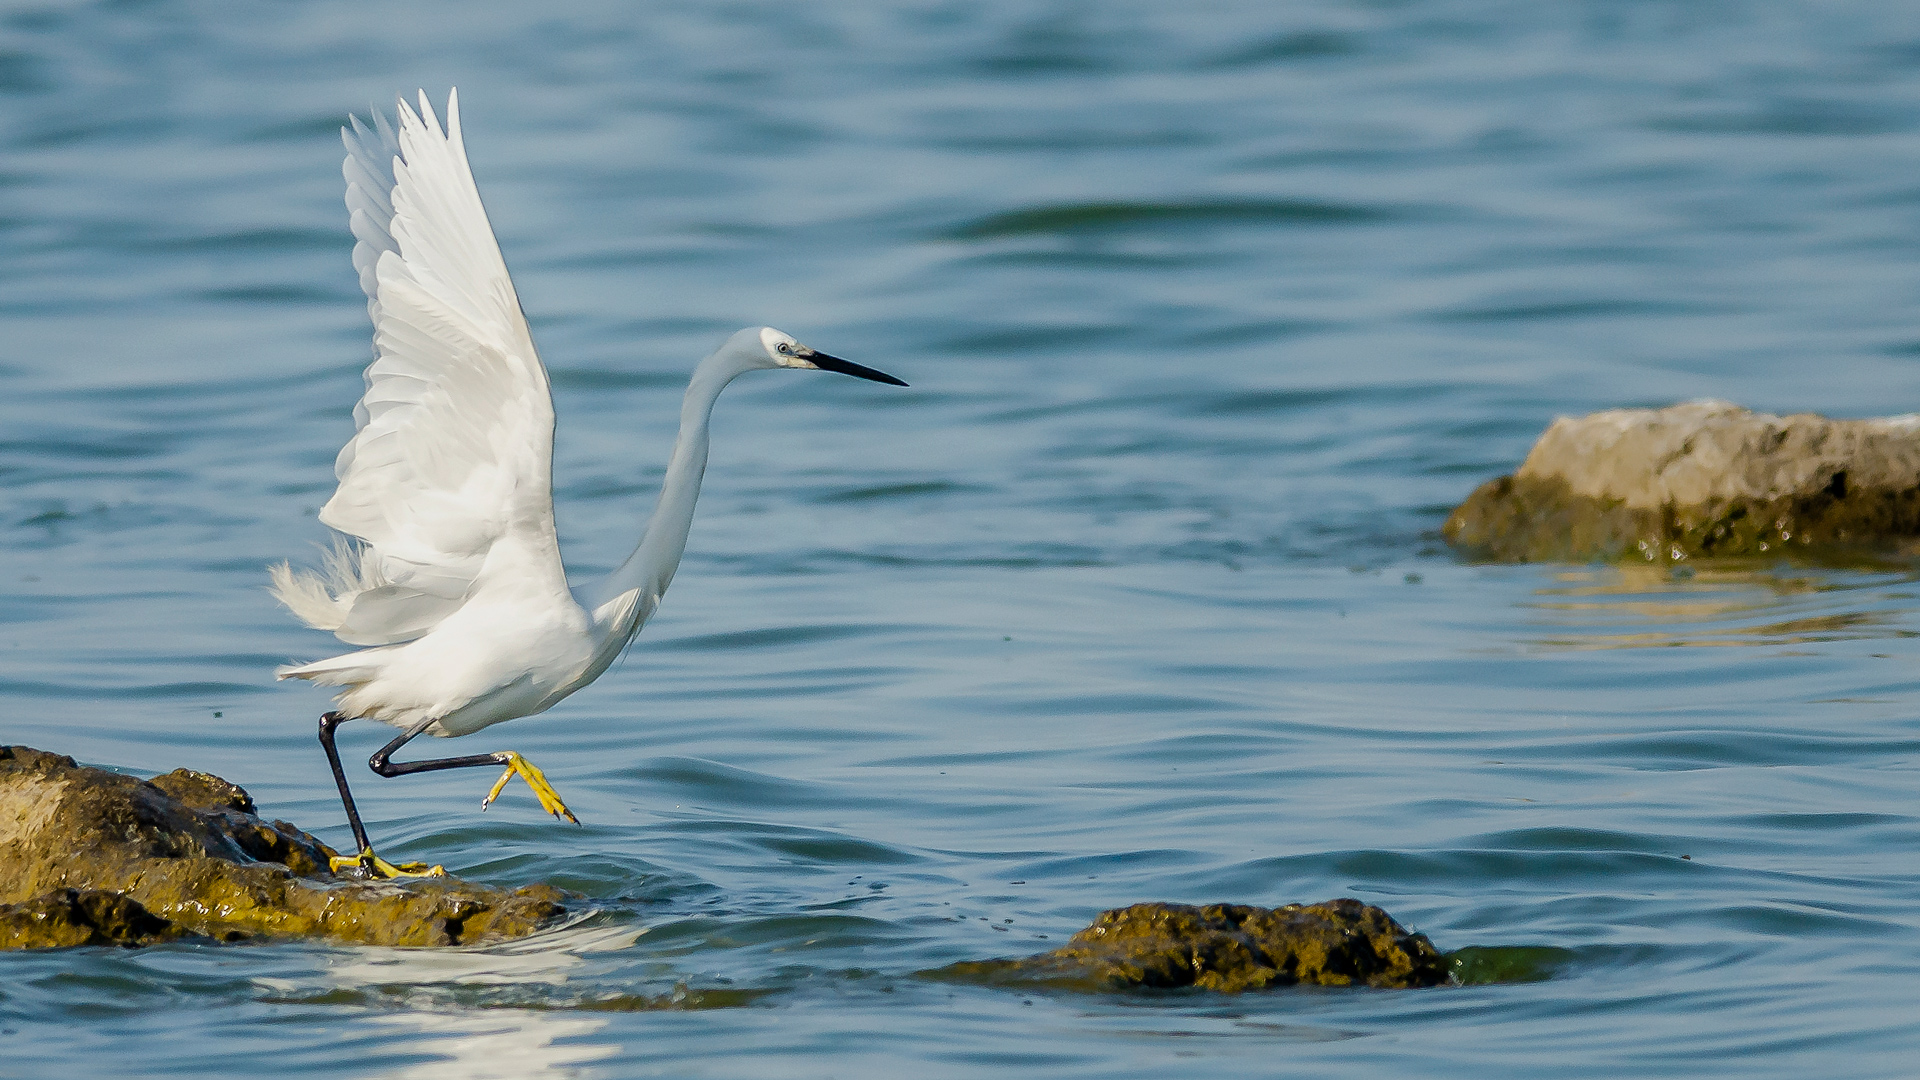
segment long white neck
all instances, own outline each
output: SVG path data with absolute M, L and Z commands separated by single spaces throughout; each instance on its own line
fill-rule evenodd
M 710 415 L 719 394 L 740 373 L 763 365 L 739 350 L 724 346 L 695 367 L 683 401 L 679 431 L 656 507 L 634 552 L 592 592 L 592 611 L 604 634 L 617 635 L 622 645 L 651 614 L 674 576 L 684 552 L 708 457 Z

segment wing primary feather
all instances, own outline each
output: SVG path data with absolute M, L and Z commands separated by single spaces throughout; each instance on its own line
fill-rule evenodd
M 486 587 L 486 569 L 495 546 L 512 537 L 517 588 L 525 589 L 529 573 L 556 597 L 570 603 L 553 526 L 551 499 L 552 407 L 548 383 L 466 159 L 456 94 L 449 94 L 444 126 L 423 91 L 417 112 L 404 98 L 396 103 L 397 124 L 380 108 L 343 126 L 345 199 L 355 243 L 353 263 L 367 296 L 376 357 L 365 373 L 365 392 L 355 408 L 355 433 L 335 459 L 338 488 L 320 513 L 322 522 L 356 540 L 352 565 L 335 558 L 320 575 L 274 570 L 275 594 L 309 624 L 331 629 L 351 644 L 392 644 L 420 637 Z

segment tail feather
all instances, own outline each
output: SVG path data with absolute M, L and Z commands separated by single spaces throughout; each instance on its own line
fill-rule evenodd
M 384 649 L 362 650 L 304 664 L 286 664 L 275 669 L 276 679 L 298 678 L 321 684 L 356 688 L 376 678 L 381 672 Z
M 333 547 L 323 552 L 320 570 L 295 570 L 285 561 L 269 567 L 272 594 L 307 626 L 328 631 L 338 630 L 345 622 L 358 594 L 385 585 L 371 548 L 337 539 Z

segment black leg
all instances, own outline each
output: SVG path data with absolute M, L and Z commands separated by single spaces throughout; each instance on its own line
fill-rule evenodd
M 371 871 L 371 866 L 367 854 L 372 849 L 350 792 L 335 744 L 334 730 L 348 718 L 334 712 L 328 712 L 319 719 L 319 739 L 328 758 L 348 819 L 364 869 Z
M 502 775 L 481 805 L 485 809 L 513 775 L 522 775 L 539 799 L 544 809 L 578 825 L 578 820 L 553 791 L 539 770 L 511 751 L 394 764 L 390 756 L 434 724 L 436 718 L 429 718 L 413 725 L 369 757 L 369 767 L 383 778 L 448 769 L 487 766 L 506 766 L 508 771 Z M 319 718 L 319 737 L 333 773 L 358 850 L 355 859 L 340 858 L 332 866 L 337 871 L 357 860 L 359 872 L 365 876 L 434 876 L 443 873 L 439 867 L 426 868 L 425 864 L 389 865 L 375 856 L 348 785 L 335 742 L 335 728 L 353 718 L 332 711 Z
M 333 861 L 331 868 L 337 873 L 354 866 L 360 876 L 369 878 L 401 876 L 439 876 L 445 872 L 439 867 L 428 867 L 422 863 L 410 863 L 397 866 L 384 862 L 374 853 L 348 786 L 335 743 L 335 728 L 352 718 L 331 711 L 320 718 L 319 736 L 335 778 L 358 850 L 353 857 L 342 857 Z M 392 745 L 397 745 L 423 730 L 431 721 L 419 725 Z
M 498 752 L 401 763 L 391 762 L 391 755 L 426 730 L 435 720 L 431 718 L 417 723 L 369 757 L 369 766 L 375 773 L 388 778 L 418 773 L 461 768 L 489 766 L 506 766 L 508 770 L 497 782 L 482 803 L 482 810 L 486 809 L 500 792 L 511 776 L 517 774 L 523 777 L 547 811 L 574 824 L 579 824 L 577 817 L 567 808 L 539 771 L 514 752 Z
M 436 759 L 407 763 L 392 763 L 389 757 L 411 740 L 421 734 L 435 721 L 432 717 L 410 728 L 384 746 L 369 758 L 369 766 L 375 773 L 388 778 L 416 773 L 458 768 L 508 765 L 511 759 L 509 753 L 503 752 Z

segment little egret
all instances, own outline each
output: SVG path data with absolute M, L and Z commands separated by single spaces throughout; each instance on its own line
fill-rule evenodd
M 753 369 L 825 370 L 904 387 L 892 376 L 815 351 L 770 326 L 740 330 L 695 367 L 681 407 L 679 431 L 656 507 L 633 553 L 599 585 L 576 596 L 568 587 L 556 537 L 550 477 L 555 418 L 547 379 L 463 151 L 456 93 L 449 96 L 444 131 L 423 91 L 417 113 L 401 99 L 395 123 L 375 109 L 371 130 L 355 116 L 342 132 L 355 268 L 368 299 L 376 355 L 355 413 L 356 432 L 336 458 L 337 489 L 318 517 L 341 538 L 317 572 L 271 567 L 274 596 L 308 626 L 331 631 L 358 651 L 276 670 L 278 676 L 344 688 L 318 727 L 358 850 L 332 866 L 367 876 L 440 873 L 440 867 L 392 864 L 375 855 L 354 804 L 335 744 L 335 728 L 349 720 L 370 718 L 403 730 L 369 759 L 372 770 L 384 777 L 463 767 L 505 766 L 481 805 L 484 810 L 515 775 L 522 776 L 548 813 L 578 823 L 541 772 L 513 751 L 397 763 L 390 756 L 421 733 L 450 738 L 544 711 L 601 675 L 656 609 L 682 558 L 708 454 L 710 414 L 718 395 L 736 376 Z

